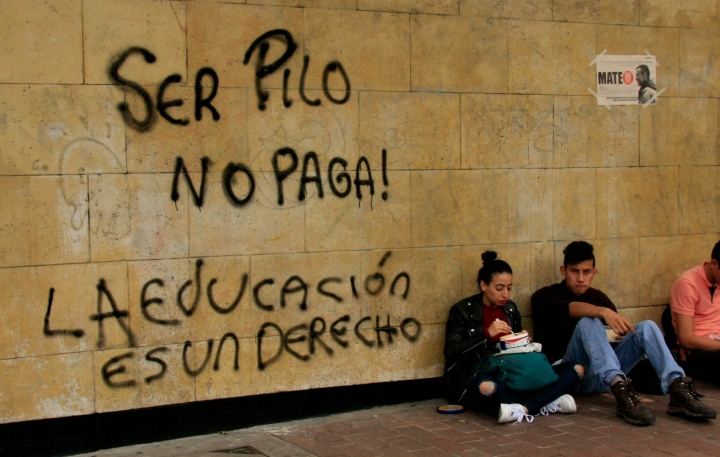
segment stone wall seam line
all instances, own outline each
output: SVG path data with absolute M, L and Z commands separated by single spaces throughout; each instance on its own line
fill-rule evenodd
M 81 22 L 81 40 L 82 44 L 81 48 L 82 54 L 82 84 L 84 85 L 86 82 L 86 75 L 85 60 L 86 54 L 85 43 L 86 45 L 84 27 L 85 23 L 84 16 L 84 0 L 80 0 L 81 4 L 80 6 Z

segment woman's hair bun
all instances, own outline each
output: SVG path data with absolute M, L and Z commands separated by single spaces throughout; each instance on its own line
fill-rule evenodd
M 483 262 L 483 266 L 497 259 L 498 255 L 497 252 L 493 251 L 485 251 L 481 256 Z

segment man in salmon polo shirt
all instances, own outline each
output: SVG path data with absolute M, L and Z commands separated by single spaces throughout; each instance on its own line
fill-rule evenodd
M 678 339 L 678 343 L 686 354 L 687 361 L 686 372 L 694 378 L 720 385 L 720 290 L 716 290 L 720 280 L 720 240 L 713 248 L 710 261 L 706 262 L 683 273 L 672 287 L 670 300 L 672 320 Z

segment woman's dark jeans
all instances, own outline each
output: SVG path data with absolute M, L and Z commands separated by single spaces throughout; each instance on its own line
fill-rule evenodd
M 574 368 L 577 363 L 573 362 L 564 362 L 552 367 L 559 379 L 552 384 L 541 389 L 532 391 L 519 391 L 513 390 L 489 376 L 478 374 L 467 383 L 468 389 L 462 402 L 465 406 L 478 411 L 497 413 L 500 404 L 516 403 L 525 406 L 531 415 L 537 415 L 542 407 L 552 402 L 561 396 L 569 392 L 580 379 Z M 490 381 L 495 384 L 495 390 L 491 395 L 487 396 L 480 393 L 479 386 L 483 381 Z

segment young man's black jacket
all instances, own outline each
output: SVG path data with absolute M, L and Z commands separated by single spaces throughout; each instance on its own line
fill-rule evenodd
M 453 403 L 461 403 L 466 384 L 470 378 L 474 377 L 476 366 L 488 348 L 492 348 L 493 344 L 485 336 L 482 325 L 483 300 L 481 293 L 457 302 L 450 310 L 446 328 L 444 354 L 446 359 L 445 372 L 443 376 L 446 390 L 445 395 L 448 400 Z M 522 332 L 521 319 L 516 303 L 509 301 L 503 306 L 509 324 L 514 332 Z

